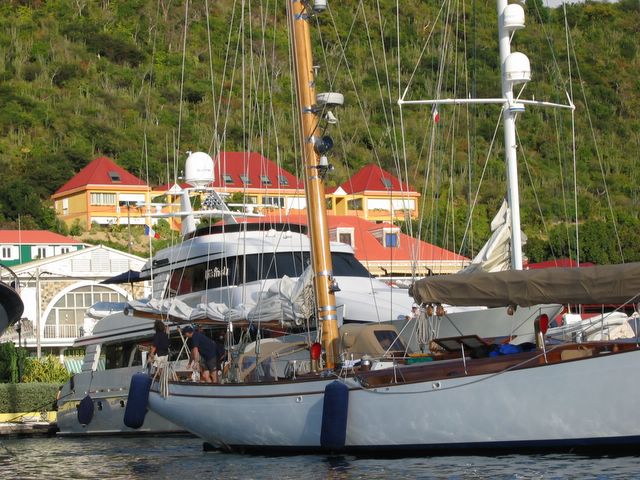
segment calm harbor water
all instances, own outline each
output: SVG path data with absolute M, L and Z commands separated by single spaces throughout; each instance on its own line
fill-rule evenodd
M 200 441 L 194 438 L 178 437 L 163 438 L 157 437 L 76 439 L 75 438 L 48 438 L 0 439 L 0 474 L 2 478 L 31 479 L 135 479 L 139 478 L 164 479 L 214 478 L 225 479 L 394 479 L 614 479 L 640 479 L 640 456 L 592 457 L 564 454 L 484 456 L 450 456 L 392 459 L 359 458 L 348 456 L 320 456 L 306 455 L 283 457 L 226 454 L 218 452 L 204 452 Z

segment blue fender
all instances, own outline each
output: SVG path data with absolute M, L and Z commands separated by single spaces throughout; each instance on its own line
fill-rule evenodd
M 142 427 L 146 413 L 150 389 L 152 381 L 151 377 L 143 373 L 137 373 L 132 376 L 129 390 L 127 402 L 124 415 L 124 424 L 128 427 L 136 429 Z
M 325 387 L 323 407 L 322 424 L 320 442 L 323 448 L 333 450 L 338 450 L 344 448 L 346 440 L 347 420 L 348 413 L 349 389 L 345 384 L 339 381 L 333 381 Z
M 79 423 L 84 426 L 88 425 L 91 421 L 94 413 L 94 405 L 93 400 L 90 395 L 86 395 L 80 402 L 78 406 L 77 414 L 77 418 Z

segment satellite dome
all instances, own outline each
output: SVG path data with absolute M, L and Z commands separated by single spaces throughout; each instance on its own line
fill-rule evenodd
M 511 84 L 524 83 L 528 82 L 531 78 L 531 71 L 529 59 L 526 55 L 518 52 L 509 54 L 505 61 L 504 68 L 506 78 Z
M 201 152 L 193 152 L 195 153 L 190 153 L 186 161 L 185 170 L 185 181 L 194 187 L 205 187 L 214 180 L 213 160 L 207 153 Z
M 507 30 L 512 31 L 526 27 L 525 26 L 525 15 L 524 10 L 522 6 L 518 4 L 509 4 L 504 8 L 503 13 L 503 21 L 504 26 Z

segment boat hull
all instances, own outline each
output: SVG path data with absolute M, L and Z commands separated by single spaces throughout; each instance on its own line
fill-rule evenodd
M 24 310 L 24 305 L 18 292 L 10 286 L 0 281 L 0 335 L 2 335 L 8 327 L 12 325 L 18 321 L 22 315 Z
M 635 404 L 640 392 L 640 384 L 628 381 L 636 375 L 640 351 L 634 351 L 493 374 L 433 380 L 366 389 L 351 378 L 346 381 L 350 389 L 345 447 L 331 450 L 356 451 L 381 450 L 437 450 L 574 447 L 640 443 L 640 417 Z M 171 384 L 169 397 L 163 398 L 152 388 L 149 403 L 152 410 L 204 439 L 215 447 L 264 451 L 270 449 L 320 451 L 324 389 L 334 379 L 320 379 L 313 381 L 250 385 L 227 385 Z M 615 404 L 610 403 L 609 392 L 614 392 Z
M 142 434 L 185 433 L 185 430 L 153 412 L 148 411 L 142 427 L 138 429 L 133 429 L 126 426 L 123 421 L 130 381 L 133 374 L 140 371 L 140 367 L 127 367 L 104 371 L 84 372 L 74 375 L 73 382 L 66 382 L 61 391 L 61 397 L 58 401 L 57 426 L 59 435 L 79 435 Z M 80 402 L 87 394 L 92 398 L 94 406 L 94 412 L 90 422 L 86 425 L 82 425 L 78 420 L 78 406 Z

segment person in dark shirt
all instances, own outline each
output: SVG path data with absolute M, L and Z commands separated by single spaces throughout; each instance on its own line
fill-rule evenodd
M 164 324 L 161 320 L 155 320 L 154 326 L 155 334 L 153 338 L 149 361 L 157 368 L 159 368 L 168 361 L 169 342 L 169 338 L 166 332 L 166 328 Z
M 182 333 L 191 340 L 191 361 L 196 365 L 200 365 L 202 373 L 202 380 L 206 383 L 218 383 L 218 370 L 217 363 L 218 353 L 216 343 L 214 342 L 201 332 L 195 330 L 190 326 L 186 326 L 182 328 Z

